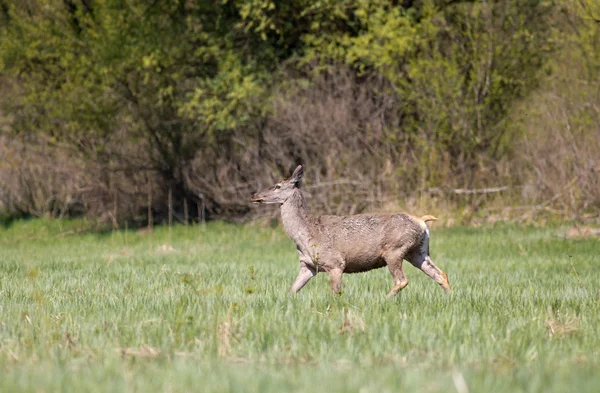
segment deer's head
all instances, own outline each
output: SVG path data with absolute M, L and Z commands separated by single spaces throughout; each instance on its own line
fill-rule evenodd
M 294 193 L 295 189 L 299 187 L 299 182 L 303 175 L 304 169 L 302 165 L 299 165 L 295 170 L 290 178 L 281 181 L 272 186 L 254 194 L 251 199 L 253 203 L 263 203 L 270 204 L 277 203 L 282 204 Z

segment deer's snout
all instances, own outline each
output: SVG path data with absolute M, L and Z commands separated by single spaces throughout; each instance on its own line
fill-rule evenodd
M 252 198 L 251 196 L 251 201 L 254 203 L 261 203 L 263 202 L 263 198 L 259 197 L 257 194 L 253 194 Z

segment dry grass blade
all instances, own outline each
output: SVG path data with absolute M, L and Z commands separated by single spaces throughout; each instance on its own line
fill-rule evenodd
M 553 313 L 549 307 L 549 311 L 550 317 L 546 323 L 548 331 L 549 338 L 563 338 L 572 335 L 580 333 L 580 321 L 578 317 L 564 317 L 560 315 L 558 311 Z
M 69 349 L 76 349 L 77 347 L 74 340 L 73 339 L 68 331 L 65 333 L 66 344 Z
M 575 225 L 575 226 L 568 228 L 565 235 L 568 238 L 600 238 L 600 228 L 595 228 L 588 226 L 583 226 Z
M 234 332 L 235 328 L 233 318 L 233 312 L 236 308 L 238 304 L 234 303 L 229 306 L 225 320 L 220 322 L 217 329 L 217 352 L 220 357 L 226 357 L 230 355 L 232 348 L 232 342 L 235 338 Z
M 351 334 L 364 331 L 366 326 L 363 317 L 358 313 L 352 310 L 349 310 L 344 313 L 344 320 L 341 328 L 339 331 L 340 334 Z
M 230 322 L 224 321 L 219 324 L 218 329 L 218 354 L 220 357 L 224 357 L 228 355 L 231 351 L 231 341 L 232 331 Z
M 158 350 L 153 348 L 146 344 L 145 344 L 139 348 L 120 348 L 119 351 L 123 357 L 127 357 L 127 356 L 139 358 L 149 358 L 153 359 L 159 357 L 160 353 Z

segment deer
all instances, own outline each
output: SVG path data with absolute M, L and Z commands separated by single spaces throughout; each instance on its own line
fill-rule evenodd
M 254 194 L 250 200 L 255 204 L 279 204 L 281 217 L 285 232 L 295 242 L 300 264 L 298 275 L 289 290 L 290 293 L 298 293 L 319 271 L 328 273 L 333 292 L 341 295 L 343 274 L 364 272 L 387 266 L 395 282 L 387 297 L 392 297 L 409 285 L 403 269 L 403 261 L 406 260 L 435 281 L 447 292 L 452 292 L 447 274 L 434 264 L 429 254 L 430 233 L 426 222 L 436 220 L 434 216 L 427 215 L 419 218 L 404 213 L 386 214 L 359 214 L 347 216 L 324 215 L 318 216 L 311 216 L 304 196 L 300 188 L 300 182 L 304 173 L 304 167 L 299 164 L 290 177 Z

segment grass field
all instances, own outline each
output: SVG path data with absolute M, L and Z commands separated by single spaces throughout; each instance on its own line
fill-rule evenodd
M 432 258 L 448 275 L 455 291 L 449 296 L 431 280 L 407 263 L 408 287 L 392 300 L 385 297 L 393 282 L 387 269 L 344 277 L 343 296 L 332 295 L 326 275 L 319 275 L 295 296 L 285 294 L 297 272 L 296 248 L 279 228 L 212 223 L 205 226 L 161 228 L 144 235 L 133 232 L 77 233 L 83 223 L 35 220 L 0 227 L 0 392 L 275 392 L 288 391 L 333 392 L 600 392 L 600 240 L 565 240 L 559 227 L 541 229 L 498 226 L 482 229 L 432 229 Z

